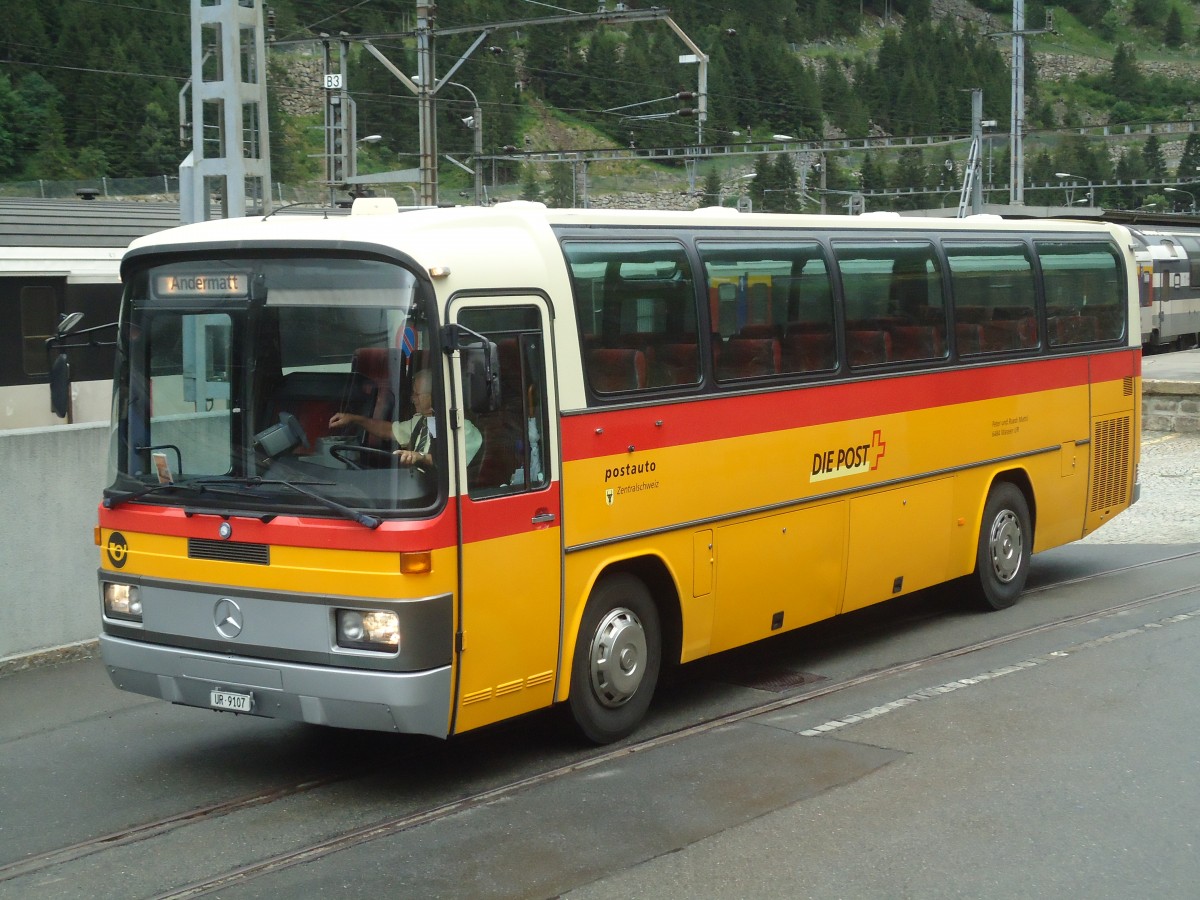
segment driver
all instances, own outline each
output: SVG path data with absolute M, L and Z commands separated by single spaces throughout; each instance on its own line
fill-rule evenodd
M 402 465 L 428 467 L 433 465 L 432 448 L 433 435 L 428 425 L 433 415 L 432 373 L 424 368 L 413 377 L 411 398 L 414 406 L 414 414 L 409 420 L 393 422 L 345 412 L 334 413 L 329 422 L 330 429 L 352 426 L 364 429 L 367 433 L 383 439 L 393 439 L 400 447 L 393 452 Z M 474 459 L 482 444 L 482 437 L 473 423 L 464 419 L 467 459 L 468 464 Z

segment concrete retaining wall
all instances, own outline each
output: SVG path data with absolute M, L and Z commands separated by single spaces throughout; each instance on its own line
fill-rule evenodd
M 0 474 L 3 500 L 0 532 L 0 570 L 3 574 L 3 600 L 0 604 L 0 674 L 36 662 L 92 652 L 100 626 L 96 573 L 99 557 L 94 538 L 98 504 L 106 478 L 108 425 L 104 423 L 0 432 Z
M 1200 432 L 1200 383 L 1162 380 L 1143 380 L 1143 429 L 1147 431 L 1174 432 Z

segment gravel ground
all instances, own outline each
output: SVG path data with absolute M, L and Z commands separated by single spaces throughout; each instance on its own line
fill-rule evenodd
M 1200 543 L 1200 433 L 1143 432 L 1140 470 L 1141 498 L 1136 504 L 1084 539 L 1081 543 L 1096 544 L 1132 544 L 1136 543 L 1175 544 Z

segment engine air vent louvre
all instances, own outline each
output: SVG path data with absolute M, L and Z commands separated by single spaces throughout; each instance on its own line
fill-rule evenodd
M 263 565 L 270 565 L 270 547 L 265 544 L 249 543 L 188 538 L 188 558 L 215 561 L 223 561 Z
M 1129 493 L 1128 481 L 1130 465 L 1130 417 L 1125 416 L 1104 420 L 1097 420 L 1094 425 L 1094 452 L 1090 510 L 1094 512 L 1104 510 L 1117 505 L 1122 505 L 1127 501 Z
M 1133 387 L 1134 379 L 1130 376 L 1123 377 L 1123 395 L 1128 397 L 1133 395 Z

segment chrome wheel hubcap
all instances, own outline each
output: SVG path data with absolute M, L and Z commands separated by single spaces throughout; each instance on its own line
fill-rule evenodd
M 1004 510 L 994 521 L 990 532 L 989 545 L 993 569 L 996 576 L 1002 583 L 1008 583 L 1015 577 L 1020 567 L 1023 556 L 1023 540 L 1018 517 L 1010 510 Z
M 621 608 L 610 611 L 599 624 L 589 649 L 589 666 L 592 686 L 599 702 L 609 708 L 622 706 L 636 693 L 645 673 L 646 639 L 642 623 L 632 611 Z

